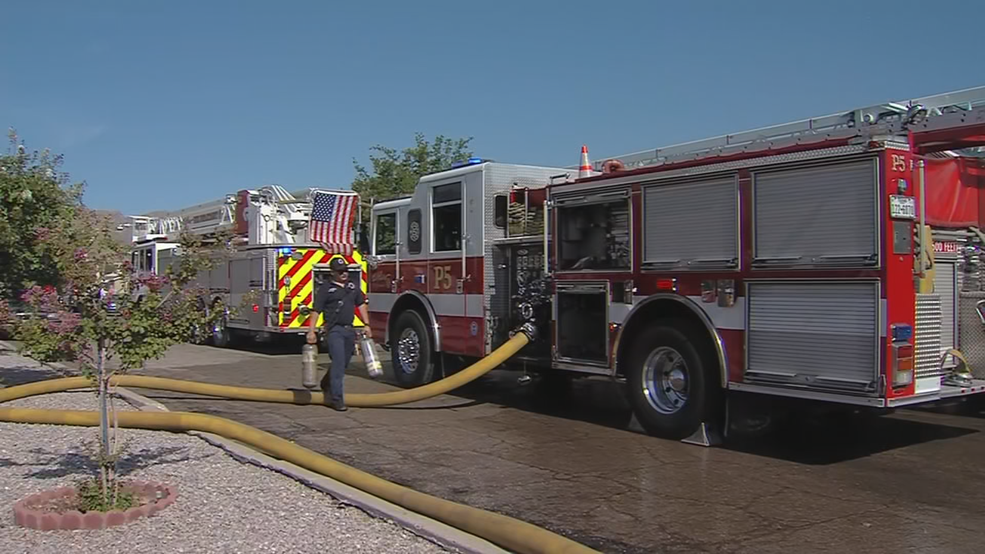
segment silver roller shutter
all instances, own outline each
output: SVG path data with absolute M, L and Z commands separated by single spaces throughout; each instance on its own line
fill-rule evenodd
M 935 263 L 934 291 L 941 299 L 942 324 L 941 331 L 941 342 L 942 354 L 948 350 L 956 347 L 956 294 L 957 286 L 956 263 L 951 260 L 942 260 L 938 259 Z
M 736 267 L 738 256 L 738 196 L 737 181 L 735 177 L 692 183 L 649 186 L 644 189 L 644 266 L 654 267 L 707 269 L 706 268 Z
M 875 386 L 878 373 L 879 313 L 878 283 L 833 283 L 800 282 L 796 283 L 748 283 L 747 380 L 830 389 L 869 391 Z
M 871 266 L 877 263 L 878 244 L 877 235 L 877 182 L 875 160 L 868 159 L 838 164 L 759 173 L 754 176 L 754 263 L 758 266 Z

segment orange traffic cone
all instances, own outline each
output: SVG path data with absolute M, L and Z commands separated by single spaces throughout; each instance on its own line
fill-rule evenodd
M 591 177 L 593 173 L 592 168 L 589 162 L 587 145 L 583 145 L 581 151 L 581 161 L 579 169 L 579 178 Z

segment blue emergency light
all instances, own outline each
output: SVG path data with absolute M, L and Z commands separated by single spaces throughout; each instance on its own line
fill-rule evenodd
M 472 156 L 465 161 L 454 162 L 451 167 L 456 168 L 480 164 L 486 161 L 481 158 Z

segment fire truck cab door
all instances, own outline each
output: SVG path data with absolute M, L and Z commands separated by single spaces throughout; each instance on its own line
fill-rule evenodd
M 374 214 L 371 230 L 372 249 L 364 252 L 371 252 L 378 262 L 394 262 L 394 273 L 388 276 L 386 283 L 390 293 L 397 293 L 401 279 L 400 252 L 403 243 L 399 238 L 403 223 L 406 218 L 406 209 L 393 208 L 385 211 L 380 211 Z

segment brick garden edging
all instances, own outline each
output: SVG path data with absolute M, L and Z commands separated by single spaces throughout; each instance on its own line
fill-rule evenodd
M 132 482 L 123 486 L 123 490 L 128 490 L 143 498 L 149 499 L 149 503 L 123 511 L 113 510 L 106 512 L 89 512 L 84 514 L 74 509 L 63 513 L 47 512 L 31 509 L 27 506 L 41 504 L 60 497 L 76 496 L 75 487 L 64 487 L 34 494 L 16 502 L 13 507 L 15 522 L 19 526 L 45 531 L 49 530 L 102 529 L 132 522 L 142 517 L 149 517 L 168 507 L 176 500 L 177 492 L 173 486 L 151 482 Z

